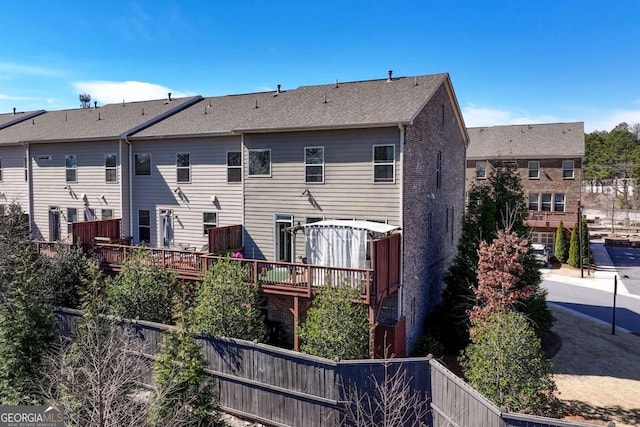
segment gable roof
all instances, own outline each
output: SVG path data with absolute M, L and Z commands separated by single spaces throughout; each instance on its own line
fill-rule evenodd
M 170 100 L 162 100 L 109 104 L 97 108 L 75 109 L 52 111 L 41 114 L 3 129 L 0 133 L 0 144 L 8 144 L 40 142 L 61 142 L 79 140 L 83 141 L 117 139 L 125 137 L 132 132 L 148 126 L 165 117 L 191 105 L 203 98 L 200 97 L 190 97 Z
M 578 157 L 583 157 L 585 153 L 584 142 L 584 122 L 570 122 L 568 123 L 538 124 L 513 125 L 486 127 L 473 127 L 467 129 L 470 138 L 470 142 L 467 151 L 467 159 L 534 159 Z
M 207 98 L 185 110 L 136 134 L 132 139 L 243 133 L 287 131 L 353 127 L 353 128 L 392 126 L 411 124 L 415 117 L 437 90 L 446 83 L 448 91 L 453 92 L 447 73 L 410 77 L 395 77 L 390 81 L 385 79 L 351 82 L 341 82 L 323 85 L 305 86 L 289 90 L 211 97 Z M 457 103 L 455 105 L 461 130 L 467 140 L 463 121 Z
M 36 110 L 38 111 L 24 112 L 18 112 L 6 114 L 0 114 L 0 130 L 11 126 L 39 115 L 45 113 L 45 110 Z

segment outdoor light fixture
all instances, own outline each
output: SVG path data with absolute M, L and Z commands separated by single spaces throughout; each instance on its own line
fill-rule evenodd
M 216 196 L 215 195 L 211 195 L 209 199 L 211 203 L 215 203 L 216 199 Z
M 176 187 L 174 191 L 174 193 L 178 194 L 181 193 L 181 189 L 180 187 Z

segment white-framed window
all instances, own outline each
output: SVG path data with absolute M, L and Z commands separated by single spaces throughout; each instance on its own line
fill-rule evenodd
M 227 152 L 227 182 L 229 183 L 242 181 L 242 157 L 240 151 L 234 151 L 232 152 Z
M 27 157 L 24 157 L 24 178 L 25 182 L 28 182 L 28 168 Z
M 209 231 L 207 230 L 218 227 L 217 226 L 217 213 L 215 212 L 203 212 L 203 233 L 204 235 L 208 235 Z
M 134 170 L 136 176 L 151 176 L 151 154 L 146 154 L 135 154 L 134 158 L 135 166 Z
M 436 188 L 441 188 L 442 180 L 442 152 L 438 150 L 437 154 L 436 163 Z
M 573 179 L 574 177 L 574 160 L 563 160 L 562 163 L 562 175 L 563 179 Z
M 528 161 L 528 178 L 531 179 L 539 179 L 540 177 L 540 162 L 538 161 Z
M 113 217 L 113 209 L 101 209 L 101 216 L 102 220 L 106 220 L 114 218 Z
M 67 232 L 68 234 L 72 234 L 72 223 L 78 221 L 78 216 L 77 209 L 75 208 L 67 208 Z
M 540 198 L 538 193 L 529 193 L 528 204 L 528 209 L 534 211 L 538 211 L 540 207 L 539 206 L 539 200 Z
M 395 145 L 373 145 L 373 152 L 374 182 L 377 183 L 395 183 Z
M 565 210 L 565 194 L 560 193 L 556 193 L 553 197 L 553 210 L 556 212 L 564 212 Z
M 324 147 L 304 147 L 305 165 L 305 183 L 324 183 Z
M 117 154 L 105 154 L 105 183 L 117 183 Z
M 542 193 L 541 195 L 541 199 L 540 210 L 542 211 L 546 211 L 548 212 L 552 210 L 552 194 L 550 193 Z
M 138 225 L 139 229 L 138 232 L 139 242 L 149 244 L 151 240 L 150 235 L 151 228 L 150 215 L 150 210 L 138 210 Z
M 65 155 L 65 162 L 66 182 L 77 182 L 77 158 L 75 154 L 71 154 L 69 155 Z
M 487 175 L 487 162 L 485 161 L 478 161 L 475 166 L 476 168 L 476 179 L 486 179 Z
M 248 175 L 256 177 L 271 177 L 271 149 L 250 149 L 248 162 L 249 170 Z
M 176 181 L 179 183 L 187 183 L 191 182 L 191 173 L 190 153 L 182 152 L 184 153 L 176 153 Z

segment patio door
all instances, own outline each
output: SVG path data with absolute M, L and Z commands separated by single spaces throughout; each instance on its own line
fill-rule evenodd
M 293 215 L 283 214 L 275 214 L 275 228 L 274 232 L 275 242 L 275 260 L 283 262 L 292 262 L 293 244 L 292 234 L 290 230 L 293 225 Z
M 174 238 L 173 217 L 173 210 L 169 209 L 160 209 L 159 212 L 159 228 L 160 246 L 163 247 L 168 248 L 172 246 Z
M 55 206 L 50 206 L 49 211 L 49 241 L 56 241 L 60 240 L 60 212 L 59 207 Z

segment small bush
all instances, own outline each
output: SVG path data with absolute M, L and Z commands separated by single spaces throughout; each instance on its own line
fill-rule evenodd
M 418 338 L 415 343 L 413 351 L 411 355 L 414 357 L 422 357 L 426 356 L 431 355 L 436 358 L 440 358 L 444 356 L 445 350 L 443 344 L 431 335 L 423 335 Z

